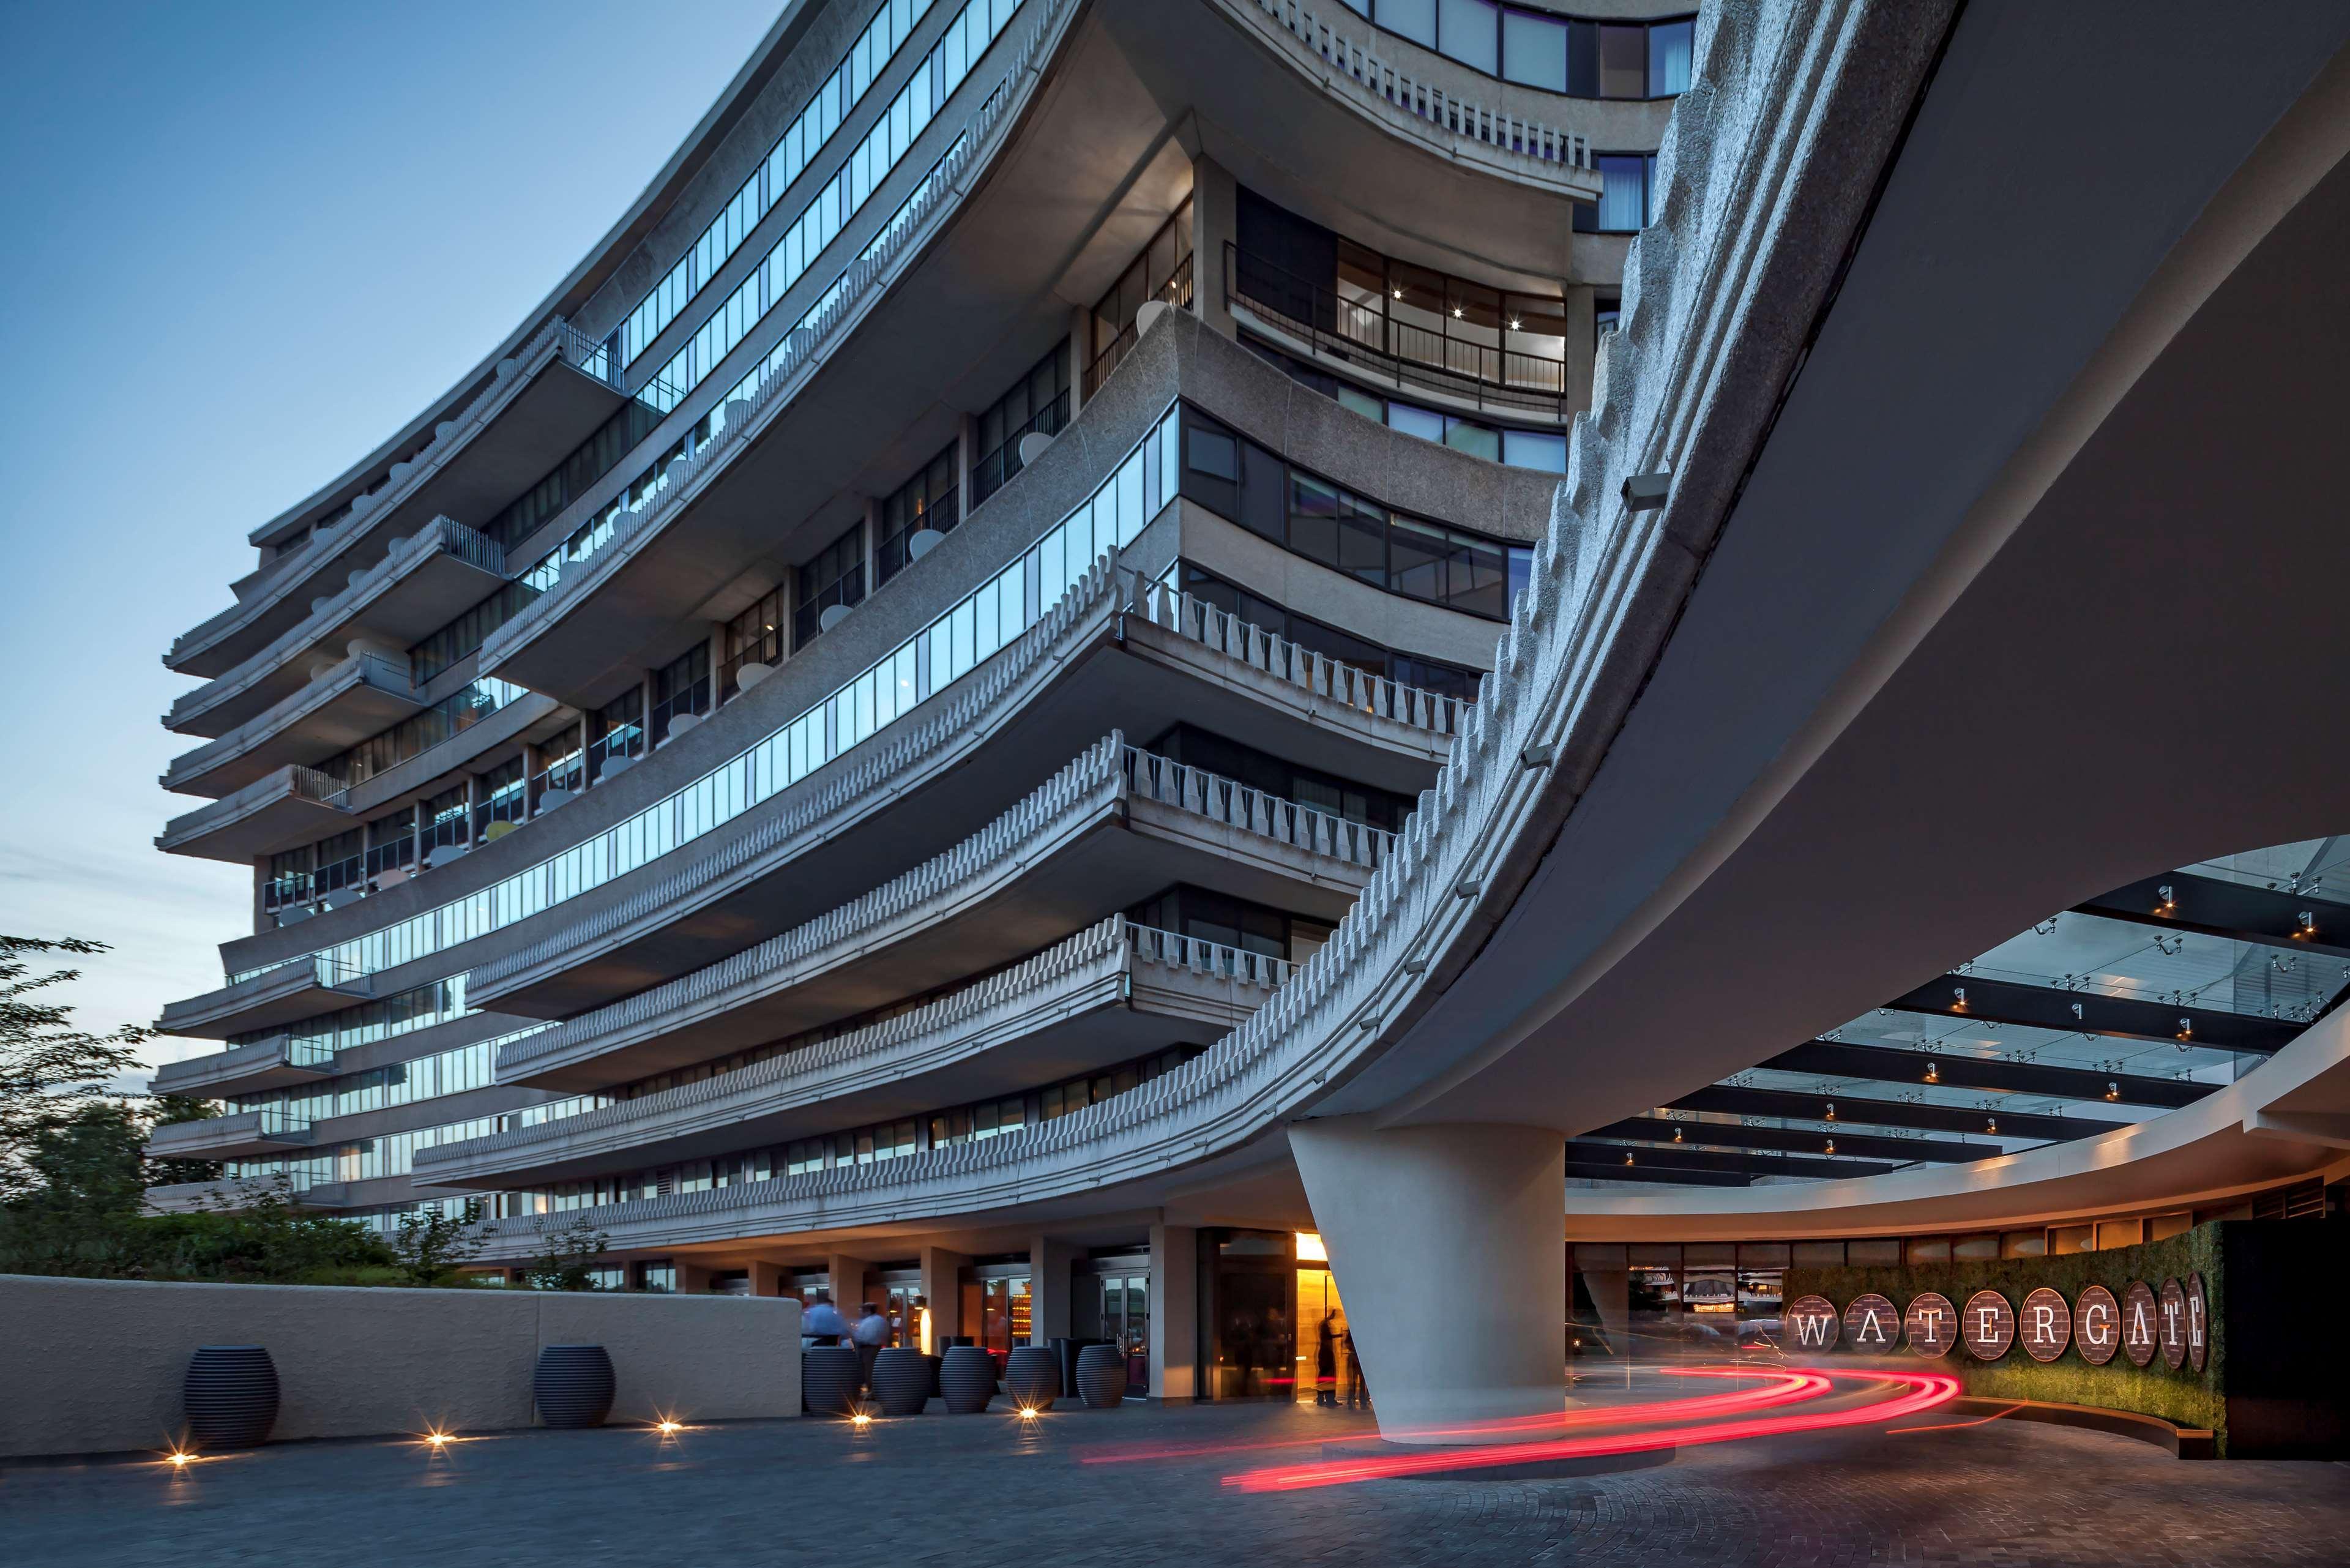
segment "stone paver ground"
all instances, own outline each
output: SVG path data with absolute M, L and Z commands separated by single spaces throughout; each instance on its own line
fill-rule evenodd
M 1663 1565 L 1722 1568 L 1751 1564 L 2337 1564 L 2350 1559 L 2350 1465 L 2180 1461 L 2129 1439 L 2005 1421 L 1888 1437 L 1882 1428 L 1684 1449 L 1665 1466 L 1610 1475 L 1536 1480 L 1471 1475 L 1380 1481 L 1294 1493 L 1240 1495 L 1221 1480 L 1250 1465 L 1318 1458 L 1316 1442 L 1369 1436 L 1369 1419 L 1349 1412 L 1256 1405 L 1056 1411 L 1026 1429 L 1008 1414 L 951 1417 L 928 1415 L 858 1429 L 834 1418 L 715 1425 L 664 1438 L 637 1429 L 514 1433 L 457 1444 L 436 1455 L 411 1443 L 290 1443 L 173 1471 L 121 1460 L 0 1467 L 0 1563 L 384 1565 L 456 1563 L 957 1564 L 1171 1563 L 1188 1568 L 1289 1563 Z M 1133 1446 L 1300 1442 L 1307 1446 L 1103 1464 L 1087 1459 Z

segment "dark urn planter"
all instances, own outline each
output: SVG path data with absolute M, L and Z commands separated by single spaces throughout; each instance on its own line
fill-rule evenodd
M 1084 1345 L 1078 1353 L 1076 1372 L 1078 1389 L 1084 1403 L 1090 1407 L 1116 1407 L 1123 1405 L 1128 1381 L 1126 1359 L 1119 1347 L 1104 1342 Z
M 280 1388 L 273 1360 L 265 1347 L 257 1345 L 205 1345 L 193 1351 L 185 1376 L 183 1394 L 189 1437 L 198 1449 L 215 1449 L 257 1446 L 265 1440 L 279 1410 Z
M 601 1345 L 548 1345 L 540 1350 L 534 1376 L 534 1396 L 540 1422 L 550 1428 L 600 1428 L 608 1415 L 617 1391 L 612 1360 Z
M 1061 1390 L 1059 1357 L 1053 1345 L 1016 1345 L 1010 1350 L 1003 1378 L 1004 1391 L 1016 1408 L 1051 1409 Z
M 879 1413 L 886 1417 L 908 1417 L 920 1414 L 930 1397 L 931 1371 L 930 1359 L 915 1347 L 883 1347 L 875 1359 L 871 1376 L 872 1391 L 879 1406 Z
M 858 1391 L 859 1358 L 855 1348 L 837 1345 L 809 1347 L 803 1352 L 803 1377 L 804 1403 L 813 1414 L 851 1415 Z
M 965 1345 L 950 1345 L 943 1358 L 940 1375 L 941 1395 L 949 1414 L 984 1413 L 995 1391 L 995 1366 L 993 1355 L 984 1349 Z

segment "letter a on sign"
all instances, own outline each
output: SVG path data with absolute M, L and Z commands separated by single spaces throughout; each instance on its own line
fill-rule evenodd
M 2142 1367 L 2149 1364 L 2157 1350 L 2156 1327 L 2157 1303 L 2154 1291 L 2144 1281 L 2132 1281 L 2127 1285 L 2122 1300 L 2123 1347 L 2132 1365 Z
M 1823 1296 L 1808 1294 L 1798 1298 L 1785 1309 L 1784 1318 L 1797 1348 L 1814 1351 L 1825 1351 L 1834 1349 L 1839 1337 L 1839 1319 L 1835 1306 Z
M 1870 1293 L 1856 1297 L 1846 1306 L 1842 1320 L 1844 1335 L 1855 1351 L 1865 1353 L 1890 1353 L 1901 1322 L 1890 1301 L 1883 1295 Z

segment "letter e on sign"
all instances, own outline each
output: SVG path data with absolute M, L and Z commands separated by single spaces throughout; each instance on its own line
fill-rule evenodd
M 2084 1288 L 2074 1308 L 2075 1342 L 2082 1359 L 2092 1366 L 2103 1366 L 2110 1362 L 2121 1345 L 2121 1309 L 2113 1293 L 2104 1286 L 2093 1284 Z
M 2143 1367 L 2149 1364 L 2157 1349 L 2158 1313 L 2154 1291 L 2142 1281 L 2132 1281 L 2127 1285 L 2121 1300 L 2123 1347 L 2133 1366 Z
M 2060 1292 L 2043 1286 L 2031 1292 L 2024 1300 L 2019 1318 L 2019 1337 L 2027 1353 L 2034 1361 L 2045 1363 L 2059 1359 L 2070 1342 L 2074 1328 L 2070 1308 Z
M 1957 1312 L 1947 1297 L 1938 1293 L 1926 1292 L 1911 1299 L 1904 1317 L 1905 1336 L 1909 1349 L 1920 1356 L 1936 1357 L 1947 1355 L 1956 1343 Z
M 2210 1328 L 2208 1301 L 2204 1282 L 2198 1272 L 2188 1276 L 2185 1293 L 2188 1314 L 2188 1355 L 2192 1366 L 2199 1374 L 2204 1370 L 2207 1363 Z
M 1839 1317 L 1834 1305 L 1824 1296 L 1807 1293 L 1785 1308 L 1783 1315 L 1793 1349 L 1810 1352 L 1825 1352 L 1835 1348 L 1839 1335 Z
M 1960 1314 L 1960 1337 L 1971 1355 L 1981 1361 L 1994 1361 L 2003 1356 L 2013 1344 L 2016 1336 L 2016 1318 L 2010 1302 L 1997 1291 L 1984 1290 L 1971 1294 Z
M 2165 1364 L 2170 1370 L 2178 1370 L 2187 1359 L 2189 1325 L 2189 1314 L 2186 1293 L 2176 1277 L 2164 1280 L 2160 1292 L 2158 1306 L 2159 1314 L 2158 1343 Z
M 1854 1351 L 1865 1354 L 1890 1354 L 1895 1348 L 1903 1321 L 1887 1297 L 1873 1293 L 1857 1296 L 1846 1306 L 1842 1320 L 1843 1335 Z

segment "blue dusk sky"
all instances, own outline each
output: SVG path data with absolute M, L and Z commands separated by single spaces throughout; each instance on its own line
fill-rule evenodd
M 167 817 L 202 803 L 158 788 L 168 758 L 199 742 L 164 732 L 157 718 L 191 682 L 159 664 L 172 638 L 232 602 L 227 584 L 255 565 L 246 533 L 341 472 L 456 381 L 530 311 L 623 212 L 730 79 L 780 11 L 782 0 L 476 0 L 473 3 L 61 5 L 0 0 L 0 190 L 8 221 L 0 251 L 0 470 L 8 475 L 0 607 L 14 739 L 0 813 L 0 931 L 113 942 L 68 997 L 88 1026 L 152 1022 L 162 1004 L 221 984 L 216 943 L 249 930 L 248 869 L 159 854 L 151 842 Z M 148 1054 L 158 1063 L 216 1048 L 212 1043 L 158 1039 Z

